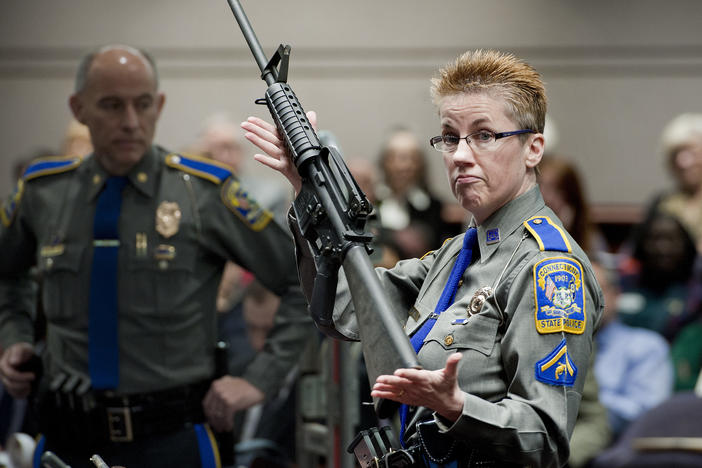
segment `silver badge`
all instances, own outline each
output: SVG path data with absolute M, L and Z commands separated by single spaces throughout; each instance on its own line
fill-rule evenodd
M 492 296 L 493 292 L 492 288 L 488 286 L 481 288 L 474 293 L 469 306 L 467 310 L 468 315 L 471 316 L 479 313 L 487 299 Z
M 158 207 L 156 213 L 156 229 L 159 234 L 166 238 L 171 237 L 177 233 L 179 229 L 179 224 L 182 216 L 181 211 L 177 202 L 171 202 L 163 201 Z

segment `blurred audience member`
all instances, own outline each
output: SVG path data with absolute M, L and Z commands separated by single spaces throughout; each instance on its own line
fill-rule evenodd
M 629 257 L 624 258 L 620 266 L 622 274 L 622 295 L 618 304 L 620 318 L 622 322 L 631 326 L 643 327 L 661 333 L 670 343 L 684 325 L 694 319 L 695 311 L 688 308 L 696 256 L 696 250 L 693 238 L 676 217 L 661 211 L 652 211 L 642 223 L 635 228 L 631 246 L 632 251 Z
M 570 441 L 570 456 L 568 460 L 568 468 L 582 468 L 587 466 L 591 460 L 609 446 L 612 438 L 611 428 L 609 423 L 607 410 L 599 399 L 599 388 L 594 369 L 596 354 L 596 346 L 592 353 L 582 395 L 579 411 Z
M 590 220 L 589 209 L 584 185 L 575 164 L 562 157 L 553 155 L 544 155 L 539 165 L 538 183 L 546 205 L 554 211 L 566 229 L 581 247 L 590 255 L 595 251 L 604 249 L 602 240 Z M 611 432 L 607 410 L 599 399 L 599 387 L 594 369 L 596 354 L 596 348 L 592 353 L 590 366 L 584 388 L 578 415 L 571 439 L 571 452 L 568 464 L 570 468 L 586 467 L 590 460 L 608 446 L 611 440 Z M 597 248 L 592 249 L 597 238 Z
M 702 319 L 698 319 L 682 328 L 673 342 L 671 348 L 671 353 L 675 369 L 675 380 L 674 388 L 675 392 L 695 389 L 702 366 Z
M 372 244 L 373 252 L 371 255 L 371 260 L 376 267 L 392 268 L 400 260 L 399 251 L 399 247 L 396 245 L 391 231 L 382 226 L 382 222 L 380 218 L 376 193 L 377 179 L 377 173 L 374 164 L 367 159 L 359 158 L 353 158 L 346 161 L 347 167 L 361 189 L 373 206 L 373 210 L 368 220 L 367 229 L 375 236 Z
M 273 212 L 275 218 L 279 223 L 283 223 L 290 199 L 276 183 L 259 181 L 245 174 L 244 154 L 240 142 L 240 127 L 227 112 L 217 112 L 205 119 L 194 148 L 196 152 L 230 167 L 244 187 L 251 192 L 250 194 L 260 205 Z M 242 313 L 241 302 L 249 289 L 255 282 L 251 274 L 233 263 L 228 261 L 218 290 L 217 307 L 220 329 L 220 338 L 229 343 L 230 371 L 235 372 L 244 369 L 254 354 L 250 346 L 240 339 L 244 332 L 246 325 Z M 258 290 L 260 295 L 267 295 L 269 302 L 275 300 L 275 295 L 259 286 Z
M 463 232 L 462 225 L 465 219 L 449 216 L 453 211 L 450 206 L 443 203 L 430 192 L 427 177 L 428 171 L 422 147 L 414 134 L 407 130 L 402 129 L 393 132 L 386 141 L 380 156 L 380 164 L 384 178 L 383 184 L 378 188 L 379 210 L 382 226 L 390 230 L 400 250 L 399 254 L 401 258 L 421 257 L 427 251 L 439 248 L 445 239 Z
M 274 323 L 275 314 L 280 300 L 277 296 L 262 286 L 251 273 L 228 261 L 218 290 L 217 307 L 220 338 L 229 344 L 229 367 L 232 375 L 238 375 L 245 370 L 256 354 L 262 350 L 267 335 Z M 297 366 L 291 370 L 283 388 L 268 401 L 258 404 L 236 416 L 237 466 L 253 466 L 257 463 L 272 467 L 287 466 L 294 457 L 294 408 L 295 400 L 294 387 L 297 375 Z M 272 212 L 277 222 L 284 224 L 291 198 L 284 186 L 270 179 L 260 179 L 249 174 L 246 170 L 244 151 L 240 143 L 240 127 L 227 112 L 217 112 L 205 120 L 194 149 L 198 153 L 231 167 L 242 185 L 259 204 Z
M 620 292 L 616 270 L 611 266 L 593 262 L 595 274 L 604 294 L 605 308 L 601 327 L 595 337 L 597 352 L 595 364 L 595 372 L 600 388 L 599 396 L 602 403 L 608 410 L 610 424 L 615 438 L 633 421 L 646 411 L 668 398 L 672 394 L 673 378 L 673 371 L 668 345 L 664 338 L 654 331 L 627 326 L 618 320 L 615 306 L 618 302 Z
M 73 155 L 82 156 L 87 156 L 93 152 L 93 147 L 88 127 L 82 124 L 73 118 L 69 124 L 66 131 L 62 145 L 62 155 L 65 156 Z
M 702 452 L 698 443 L 702 438 L 702 397 L 691 392 L 682 392 L 672 396 L 666 401 L 646 412 L 628 427 L 616 443 L 593 461 L 591 468 L 660 468 L 664 467 L 687 468 L 699 468 L 702 464 Z
M 600 251 L 606 251 L 607 247 L 603 238 L 592 222 L 584 184 L 581 176 L 574 163 L 563 157 L 552 155 L 545 155 L 539 165 L 539 171 L 538 182 L 546 205 L 554 211 L 561 221 L 566 229 L 583 249 L 589 254 Z
M 377 172 L 374 164 L 366 158 L 351 158 L 345 161 L 350 172 L 369 201 L 375 206 L 377 202 L 376 189 L 378 183 L 377 176 Z
M 668 168 L 674 180 L 675 186 L 670 190 L 655 197 L 649 209 L 654 210 L 659 209 L 678 217 L 694 238 L 698 251 L 702 251 L 702 114 L 685 113 L 678 116 L 668 123 L 662 132 L 660 145 Z
M 232 168 L 234 172 L 252 197 L 262 206 L 271 211 L 278 222 L 286 225 L 285 219 L 291 200 L 291 194 L 284 185 L 270 178 L 258 178 L 246 172 L 245 155 L 240 142 L 240 131 L 239 122 L 234 120 L 227 112 L 217 112 L 205 119 L 194 150 L 199 153 Z

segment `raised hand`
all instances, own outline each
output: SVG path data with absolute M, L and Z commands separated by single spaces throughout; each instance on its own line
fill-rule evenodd
M 297 171 L 278 132 L 276 126 L 260 118 L 251 116 L 246 121 L 241 123 L 241 127 L 246 131 L 244 137 L 266 154 L 255 154 L 254 159 L 264 165 L 279 172 L 286 177 L 293 187 L 296 195 L 301 191 L 302 181 Z M 316 130 L 316 113 L 311 111 L 305 114 L 312 125 Z

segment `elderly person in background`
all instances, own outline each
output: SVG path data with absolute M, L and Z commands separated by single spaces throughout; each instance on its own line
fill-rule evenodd
M 666 125 L 661 136 L 661 146 L 666 162 L 675 182 L 675 186 L 667 192 L 657 195 L 649 209 L 657 209 L 670 213 L 677 217 L 693 235 L 698 251 L 702 252 L 702 114 L 686 113 L 676 117 Z
M 393 269 L 375 269 L 398 319 L 409 336 L 423 369 L 400 369 L 376 379 L 372 396 L 402 403 L 403 442 L 414 455 L 434 466 L 530 466 L 549 467 L 563 466 L 569 458 L 569 438 L 575 422 L 592 346 L 592 335 L 600 320 L 604 300 L 587 257 L 544 203 L 536 183 L 535 169 L 543 155 L 546 100 L 542 79 L 532 67 L 512 55 L 493 51 L 469 51 L 442 69 L 432 83 L 432 95 L 439 112 L 441 133 L 429 142 L 442 155 L 450 187 L 459 204 L 473 216 L 470 229 L 424 257 L 400 261 Z M 247 138 L 264 152 L 254 158 L 285 175 L 299 194 L 303 183 L 273 125 L 253 116 L 243 123 Z M 364 339 L 359 335 L 347 283 L 340 274 L 333 319 L 336 330 L 351 339 Z M 314 266 L 311 251 L 292 222 L 298 250 L 298 268 L 304 273 Z M 312 278 L 302 275 L 303 290 L 310 291 Z

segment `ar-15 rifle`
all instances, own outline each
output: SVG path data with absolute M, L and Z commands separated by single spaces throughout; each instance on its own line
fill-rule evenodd
M 368 257 L 372 235 L 365 231 L 365 221 L 373 208 L 352 176 L 336 148 L 322 145 L 287 80 L 290 46 L 281 44 L 268 62 L 249 21 L 238 0 L 227 0 L 262 73 L 261 77 L 268 85 L 264 98 L 256 100 L 257 104 L 266 104 L 302 180 L 302 189 L 293 203 L 299 229 L 312 249 L 318 262 L 310 311 L 319 329 L 336 339 L 347 339 L 333 329 L 332 316 L 339 267 L 343 265 L 356 313 L 365 361 L 371 385 L 380 374 L 391 374 L 398 368 L 420 368 L 416 355 L 406 335 L 393 313 L 380 282 Z M 375 412 L 381 417 L 388 417 L 396 407 L 383 399 L 375 401 Z

